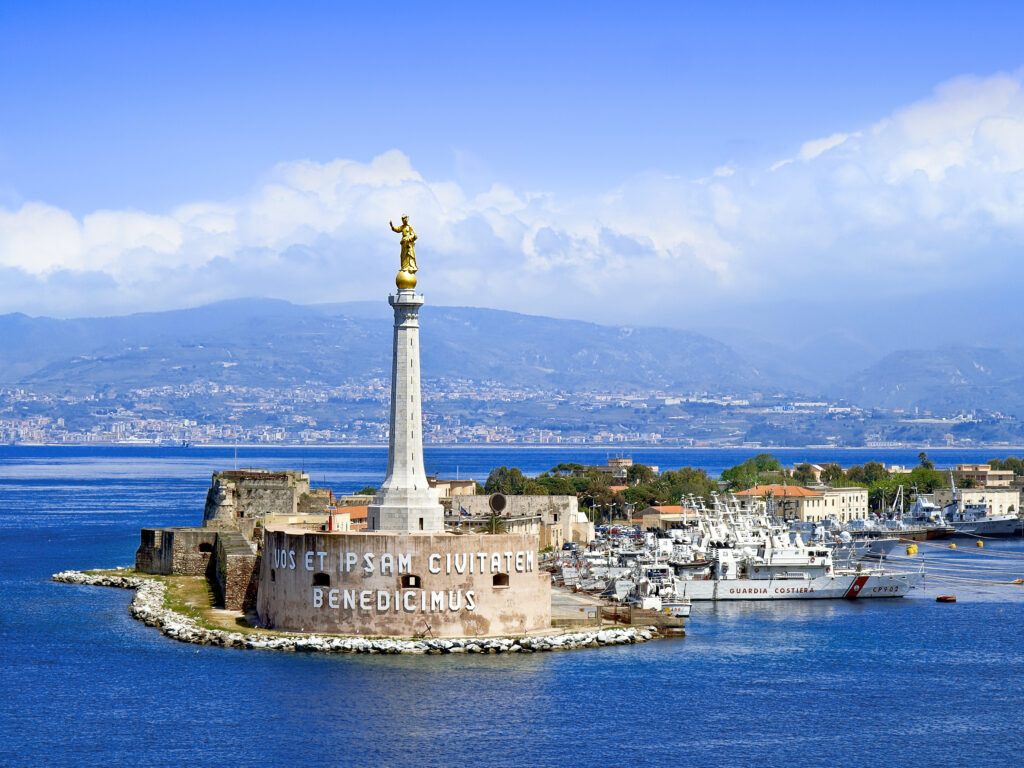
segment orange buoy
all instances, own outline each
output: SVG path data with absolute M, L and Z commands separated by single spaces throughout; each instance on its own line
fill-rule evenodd
M 956 595 L 943 595 L 936 598 L 936 602 L 947 603 L 956 603 Z

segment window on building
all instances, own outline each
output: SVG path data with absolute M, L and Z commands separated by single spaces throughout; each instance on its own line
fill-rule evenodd
M 509 585 L 509 575 L 506 573 L 495 573 L 492 578 L 492 584 L 494 588 L 507 588 Z
M 421 587 L 421 580 L 419 576 L 411 574 L 404 574 L 401 579 L 401 587 L 404 589 L 413 589 Z
M 329 574 L 322 572 L 318 572 L 313 575 L 313 579 L 312 586 L 330 587 L 331 582 Z
M 272 569 L 271 572 L 271 582 L 275 582 L 276 580 L 276 570 Z

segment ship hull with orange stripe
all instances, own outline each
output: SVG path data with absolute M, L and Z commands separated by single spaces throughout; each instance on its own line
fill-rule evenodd
M 875 571 L 840 573 L 804 578 L 758 579 L 708 579 L 683 581 L 683 594 L 693 601 L 821 599 L 851 599 L 903 597 L 913 588 L 921 584 L 923 580 L 923 573 L 899 573 L 879 570 Z

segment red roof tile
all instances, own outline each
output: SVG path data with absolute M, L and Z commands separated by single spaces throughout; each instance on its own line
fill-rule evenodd
M 772 493 L 777 497 L 821 497 L 823 494 L 798 486 L 790 486 L 774 484 L 772 485 L 758 485 L 753 488 L 743 491 L 738 492 L 734 495 L 741 497 L 758 497 L 767 496 Z

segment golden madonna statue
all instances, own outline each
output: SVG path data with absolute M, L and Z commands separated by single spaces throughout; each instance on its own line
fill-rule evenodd
M 415 243 L 417 239 L 417 234 L 408 222 L 408 215 L 403 215 L 401 219 L 401 226 L 397 227 L 389 220 L 389 224 L 394 232 L 401 234 L 400 270 L 396 278 L 396 284 L 399 289 L 411 289 L 415 287 L 417 281 L 415 275 L 418 270 L 415 253 Z

